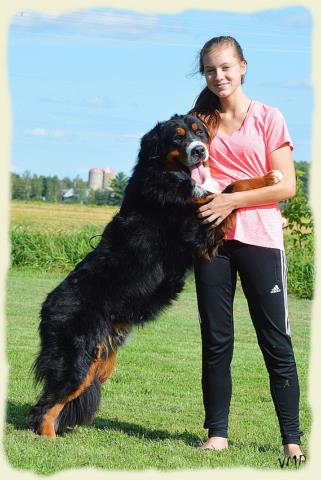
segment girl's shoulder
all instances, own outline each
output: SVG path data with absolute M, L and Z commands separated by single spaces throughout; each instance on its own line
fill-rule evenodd
M 279 109 L 277 107 L 266 104 L 257 100 L 253 100 L 254 105 L 253 108 L 253 113 L 255 113 L 255 116 L 260 117 L 265 122 L 274 121 L 283 119 L 283 115 Z
M 253 100 L 254 106 L 255 111 L 260 113 L 263 115 L 279 113 L 281 113 L 279 109 L 277 107 L 273 106 L 267 104 L 257 100 Z

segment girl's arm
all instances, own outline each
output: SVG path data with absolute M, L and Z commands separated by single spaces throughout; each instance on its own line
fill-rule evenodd
M 287 144 L 271 152 L 270 157 L 272 168 L 281 171 L 283 178 L 280 182 L 274 185 L 253 190 L 215 195 L 212 196 L 213 199 L 207 204 L 199 208 L 199 217 L 204 219 L 203 223 L 210 223 L 215 221 L 215 225 L 219 225 L 232 211 L 239 208 L 256 206 L 278 202 L 294 196 L 296 188 L 296 181 L 294 163 L 290 148 Z

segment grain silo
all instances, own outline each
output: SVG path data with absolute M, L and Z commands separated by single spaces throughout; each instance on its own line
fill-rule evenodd
M 104 188 L 103 187 L 103 170 L 99 168 L 91 168 L 89 171 L 89 175 L 88 184 L 89 188 L 95 190 Z
M 103 188 L 106 189 L 111 189 L 111 183 L 115 176 L 115 174 L 112 168 L 108 167 L 103 170 Z

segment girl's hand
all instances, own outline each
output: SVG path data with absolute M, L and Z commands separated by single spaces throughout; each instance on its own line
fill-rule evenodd
M 222 193 L 220 194 L 216 194 L 210 195 L 206 198 L 211 198 L 212 200 L 198 209 L 198 218 L 204 219 L 202 223 L 207 224 L 214 222 L 214 226 L 218 226 L 236 207 L 234 200 L 233 193 L 226 194 Z

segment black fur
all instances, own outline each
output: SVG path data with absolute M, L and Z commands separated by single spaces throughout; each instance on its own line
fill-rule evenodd
M 188 174 L 186 148 L 192 141 L 208 142 L 208 135 L 202 123 L 190 115 L 173 117 L 167 122 L 159 123 L 142 138 L 138 160 L 128 184 L 121 208 L 104 230 L 100 242 L 48 296 L 42 306 L 39 330 L 41 342 L 40 351 L 35 363 L 35 379 L 43 384 L 43 391 L 38 402 L 31 410 L 28 417 L 29 426 L 37 433 L 43 433 L 40 427 L 47 411 L 61 402 L 67 402 L 63 410 L 55 420 L 55 431 L 61 432 L 77 424 L 90 422 L 99 406 L 100 390 L 99 372 L 93 376 L 92 383 L 76 398 L 69 401 L 70 396 L 80 387 L 93 363 L 99 359 L 106 362 L 123 342 L 132 326 L 141 325 L 152 319 L 175 299 L 183 287 L 186 271 L 192 266 L 193 255 L 214 253 L 224 234 L 223 228 L 212 229 L 201 223 L 196 214 L 198 206 L 192 200 L 195 195 L 195 187 Z M 192 162 L 203 160 L 196 151 Z M 185 135 L 178 134 L 178 128 L 184 128 Z

